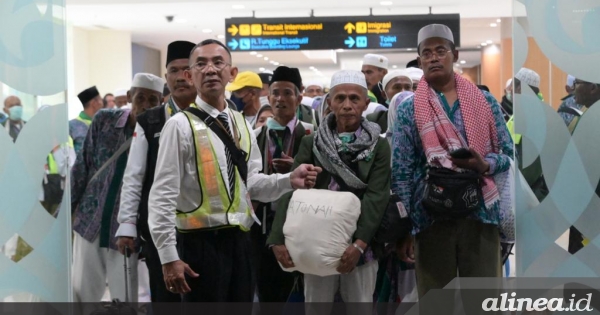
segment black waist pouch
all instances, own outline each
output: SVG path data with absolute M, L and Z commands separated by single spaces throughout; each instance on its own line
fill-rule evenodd
M 430 168 L 428 172 L 422 204 L 425 210 L 434 220 L 439 219 L 461 219 L 476 211 L 480 208 L 483 201 L 483 196 L 481 188 L 481 175 L 475 172 L 469 171 L 463 173 L 444 168 Z

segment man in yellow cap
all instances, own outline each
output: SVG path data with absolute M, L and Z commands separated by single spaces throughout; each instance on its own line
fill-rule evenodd
M 258 74 L 250 71 L 246 71 L 238 74 L 238 75 L 232 83 L 228 85 L 226 89 L 232 92 L 234 96 L 241 100 L 244 105 L 241 111 L 243 115 L 250 125 L 254 128 L 257 118 L 257 114 L 261 106 L 261 92 L 263 85 L 261 79 Z

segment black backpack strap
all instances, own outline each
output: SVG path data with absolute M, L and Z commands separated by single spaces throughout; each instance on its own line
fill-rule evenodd
M 246 161 L 246 157 L 247 153 L 237 147 L 230 135 L 217 124 L 215 123 L 215 119 L 203 111 L 193 107 L 188 107 L 186 110 L 199 118 L 210 128 L 213 133 L 215 133 L 228 149 L 232 157 L 232 161 L 236 166 L 245 184 L 247 180 L 248 169 Z

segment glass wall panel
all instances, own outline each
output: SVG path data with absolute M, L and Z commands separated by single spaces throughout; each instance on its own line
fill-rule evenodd
M 0 191 L 0 301 L 30 301 L 63 302 L 71 301 L 70 280 L 71 242 L 70 205 L 68 191 L 68 165 L 74 162 L 68 135 L 67 107 L 65 98 L 66 92 L 65 13 L 64 0 L 1 0 L 0 5 L 0 84 Z
M 600 175 L 600 101 L 600 2 L 596 0 L 514 0 L 515 17 L 513 21 L 513 70 L 518 81 L 513 79 L 515 110 L 515 128 L 517 149 L 522 176 L 516 183 L 517 195 L 517 241 L 516 245 L 517 275 L 531 277 L 600 277 L 600 199 L 598 195 Z M 533 69 L 537 75 L 521 68 Z

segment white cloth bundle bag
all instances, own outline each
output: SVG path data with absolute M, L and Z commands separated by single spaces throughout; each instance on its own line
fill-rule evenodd
M 291 199 L 287 211 L 287 217 L 283 229 L 285 244 L 295 266 L 293 269 L 282 269 L 289 272 L 295 271 L 320 276 L 327 276 L 339 274 L 336 270 L 343 254 L 352 241 L 352 237 L 356 230 L 358 220 L 361 213 L 361 203 L 357 196 L 349 192 L 340 192 L 325 190 L 312 189 L 310 190 L 296 190 Z

